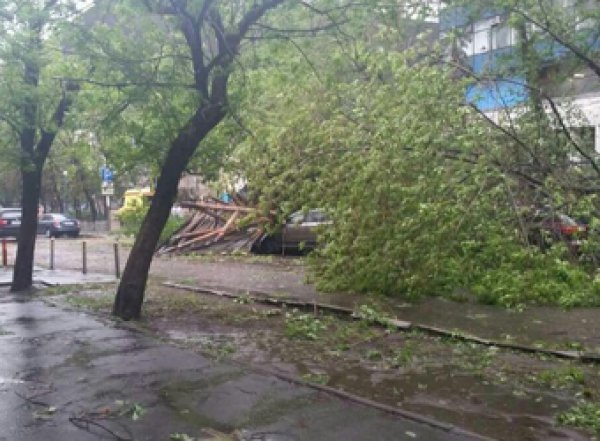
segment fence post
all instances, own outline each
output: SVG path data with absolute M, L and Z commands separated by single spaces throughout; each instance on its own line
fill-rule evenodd
M 87 245 L 86 241 L 83 241 L 82 244 L 82 272 L 83 274 L 87 274 Z
M 2 239 L 2 262 L 4 267 L 8 266 L 8 260 L 7 245 L 7 241 L 6 239 Z
M 50 250 L 49 267 L 50 271 L 55 269 L 55 240 L 54 238 L 50 238 Z
M 117 279 L 120 279 L 120 271 L 119 252 L 119 246 L 117 241 L 113 245 L 114 254 L 115 268 L 115 274 Z

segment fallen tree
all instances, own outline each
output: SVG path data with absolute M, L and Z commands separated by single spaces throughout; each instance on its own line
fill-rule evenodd
M 181 254 L 193 252 L 210 252 L 225 253 L 248 252 L 263 238 L 266 231 L 273 222 L 272 212 L 267 217 L 260 210 L 244 205 L 238 198 L 238 202 L 225 203 L 218 201 L 193 201 L 183 202 L 181 206 L 195 211 L 193 215 L 165 242 L 157 250 L 156 255 L 173 254 Z

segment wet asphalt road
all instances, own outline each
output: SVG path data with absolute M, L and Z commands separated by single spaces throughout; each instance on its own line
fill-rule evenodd
M 478 438 L 454 429 L 443 429 L 395 416 L 306 387 L 293 384 L 242 365 L 211 360 L 185 349 L 157 340 L 137 331 L 105 323 L 89 315 L 52 306 L 40 301 L 14 297 L 2 288 L 0 297 L 0 441 L 129 440 L 168 440 L 171 434 L 184 433 L 199 439 L 217 439 L 201 432 L 207 428 L 228 434 L 237 433 L 234 439 L 271 441 L 304 440 L 470 440 Z M 135 403 L 143 411 L 139 419 L 133 420 L 131 411 Z

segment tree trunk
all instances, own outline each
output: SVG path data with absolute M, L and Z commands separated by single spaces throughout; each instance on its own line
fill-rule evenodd
M 75 195 L 73 198 L 73 204 L 75 215 L 75 216 L 77 219 L 81 219 L 82 215 L 81 209 L 81 205 L 79 200 Z
M 98 217 L 98 212 L 96 206 L 96 202 L 93 197 L 89 190 L 86 188 L 84 188 L 84 195 L 86 199 L 89 206 L 90 213 L 92 222 L 96 222 L 96 221 Z
M 24 171 L 22 174 L 22 180 L 23 188 L 21 205 L 22 207 L 22 217 L 18 240 L 17 254 L 15 263 L 11 288 L 11 292 L 18 292 L 28 290 L 32 285 L 32 278 L 35 246 L 37 230 L 38 214 L 38 206 L 41 187 L 41 173 L 38 169 L 33 171 Z
M 113 314 L 125 320 L 136 319 L 140 317 L 148 274 L 154 253 L 162 231 L 167 221 L 177 194 L 178 185 L 182 174 L 199 143 L 223 118 L 225 114 L 222 105 L 201 107 L 180 131 L 177 137 L 172 143 L 162 166 L 152 203 L 137 235 L 120 282 L 113 307 Z

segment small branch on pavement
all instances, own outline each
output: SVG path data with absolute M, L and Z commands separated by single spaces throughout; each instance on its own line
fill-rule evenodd
M 50 407 L 50 405 L 44 402 L 34 399 L 38 396 L 42 395 L 43 394 L 36 395 L 32 397 L 28 397 L 21 394 L 15 391 L 14 390 L 15 395 L 27 402 L 34 405 L 46 407 L 46 408 Z
M 91 419 L 83 417 L 77 417 L 73 416 L 69 417 L 69 421 L 74 425 L 79 428 L 86 431 L 91 432 L 90 427 L 91 426 L 98 428 L 109 434 L 114 437 L 117 441 L 134 441 L 133 437 L 124 437 L 120 435 L 108 428 L 106 426 Z

